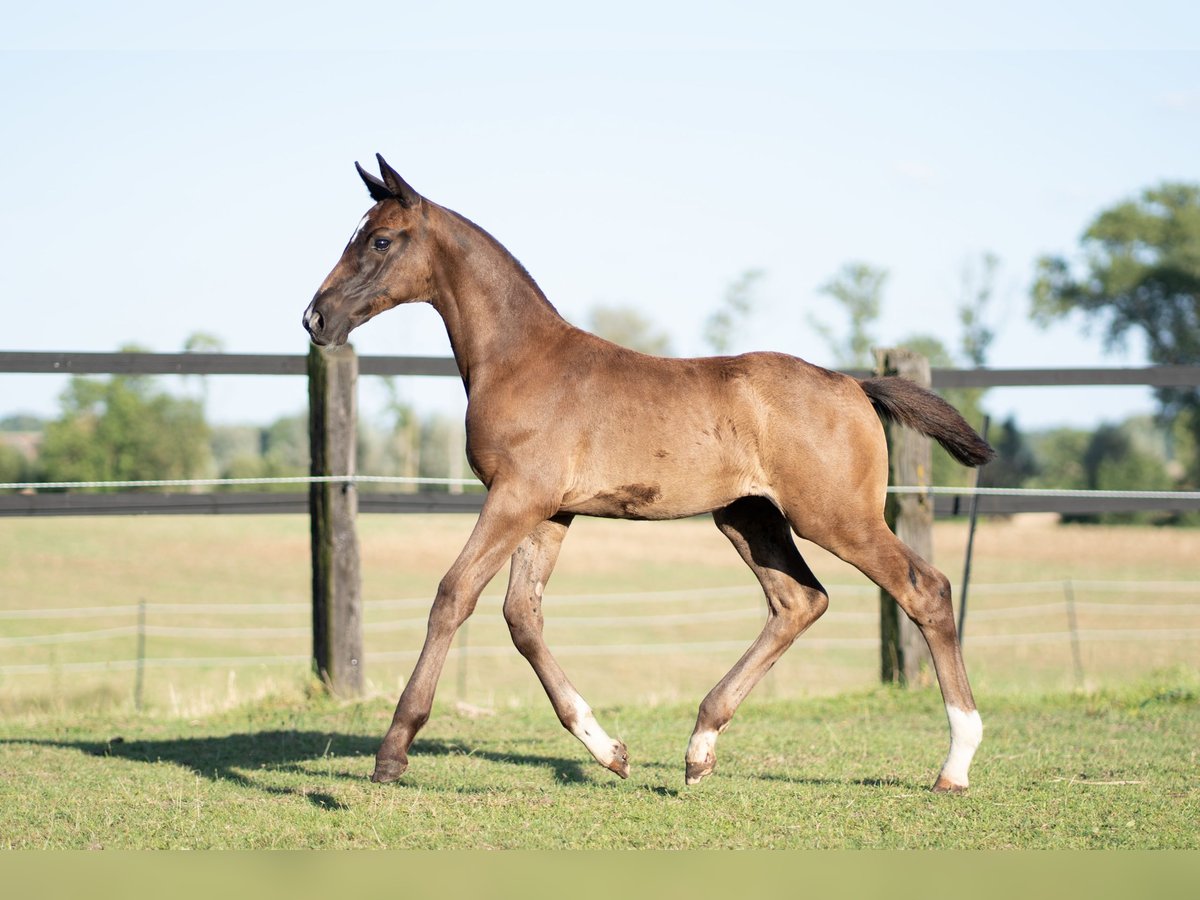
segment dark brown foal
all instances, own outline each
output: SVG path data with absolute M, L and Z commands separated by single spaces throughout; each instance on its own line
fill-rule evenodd
M 961 463 L 978 466 L 993 451 L 941 398 L 902 379 L 853 379 L 776 352 L 701 359 L 664 359 L 636 353 L 573 327 L 560 317 L 519 263 L 493 238 L 464 218 L 421 197 L 379 157 L 382 179 L 358 169 L 375 202 L 304 314 L 304 325 L 317 345 L 340 345 L 355 326 L 400 303 L 429 301 L 443 318 L 467 392 L 467 459 L 489 492 L 472 535 L 437 590 L 423 648 L 376 758 L 374 781 L 391 781 L 405 772 L 408 748 L 430 714 L 436 685 L 455 632 L 474 609 L 481 590 L 507 559 L 513 560 L 504 611 L 516 647 L 531 664 L 563 724 L 608 770 L 628 775 L 627 748 L 607 735 L 542 640 L 542 597 L 570 522 L 575 514 L 634 519 L 672 519 L 709 512 L 762 584 L 770 612 L 765 627 L 745 654 L 703 700 L 686 755 L 686 781 L 692 785 L 714 770 L 716 737 L 728 725 L 738 706 L 791 643 L 824 612 L 829 599 L 793 543 L 792 532 L 838 554 L 895 596 L 929 643 L 950 723 L 952 748 L 933 789 L 962 790 L 982 731 L 961 658 L 946 578 L 900 543 L 882 521 L 888 464 L 880 416 L 899 421 L 939 440 Z

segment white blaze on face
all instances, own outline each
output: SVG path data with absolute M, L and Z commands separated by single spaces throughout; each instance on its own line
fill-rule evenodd
M 973 757 L 981 741 L 983 729 L 981 719 L 977 710 L 967 711 L 947 705 L 946 709 L 951 731 L 951 742 L 949 754 L 942 770 L 942 776 L 954 784 L 964 787 L 968 786 L 968 771 Z
M 368 222 L 370 215 L 369 213 L 363 216 L 351 237 L 348 243 L 354 243 L 362 233 Z

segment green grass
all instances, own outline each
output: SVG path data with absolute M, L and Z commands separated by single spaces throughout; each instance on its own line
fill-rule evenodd
M 696 787 L 684 788 L 682 756 L 695 712 L 691 704 L 599 708 L 600 722 L 629 745 L 634 770 L 626 782 L 599 768 L 558 724 L 545 701 L 472 719 L 441 703 L 412 750 L 410 770 L 399 783 L 380 786 L 368 782 L 374 751 L 391 715 L 389 697 L 342 705 L 322 698 L 267 701 L 193 720 L 156 715 L 28 714 L 0 727 L 0 846 L 11 848 L 1024 848 L 1200 848 L 1200 672 L 1180 669 L 1134 686 L 1088 695 L 981 695 L 986 734 L 966 796 L 936 796 L 927 791 L 946 750 L 946 725 L 936 691 L 883 689 L 805 701 L 750 698 L 719 743 L 717 773 Z
M 898 692 L 876 688 L 878 649 L 821 646 L 821 639 L 877 637 L 877 600 L 856 572 L 819 550 L 803 550 L 832 595 L 831 612 L 797 643 L 753 693 L 719 743 L 717 774 L 695 788 L 683 788 L 683 754 L 699 699 L 733 663 L 760 626 L 762 602 L 751 576 L 710 522 L 625 523 L 582 520 L 574 526 L 546 596 L 547 639 L 607 730 L 628 743 L 634 772 L 624 783 L 590 761 L 583 747 L 561 729 L 528 666 L 513 649 L 498 611 L 505 573 L 490 586 L 460 643 L 497 652 L 448 660 L 434 717 L 413 748 L 411 769 L 397 785 L 369 784 L 373 755 L 420 642 L 426 602 L 472 528 L 470 516 L 397 516 L 360 519 L 370 700 L 343 705 L 309 694 L 304 665 L 153 668 L 145 672 L 145 712 L 133 712 L 134 672 L 77 672 L 57 666 L 134 656 L 133 636 L 32 645 L 29 636 L 130 626 L 129 612 L 81 619 L 0 618 L 3 666 L 39 665 L 50 671 L 0 676 L 0 847 L 793 848 L 1200 848 L 1200 659 L 1197 640 L 1094 641 L 1081 646 L 1084 682 L 1077 686 L 1068 642 L 988 643 L 983 637 L 1063 630 L 1062 613 L 1010 620 L 1006 608 L 1062 601 L 1062 581 L 1195 581 L 1200 531 L 984 522 L 976 542 L 978 582 L 1053 582 L 1043 594 L 978 592 L 970 609 L 1002 614 L 968 621 L 966 658 L 986 725 L 967 797 L 936 797 L 927 791 L 946 752 L 947 728 L 935 688 Z M 8 520 L 0 522 L 0 611 L 149 604 L 206 604 L 149 620 L 152 626 L 292 628 L 292 637 L 150 636 L 148 657 L 308 655 L 308 536 L 303 516 Z M 1197 629 L 1196 593 L 1087 593 L 1077 589 L 1080 629 Z M 697 589 L 732 585 L 746 590 L 724 598 L 680 597 L 635 603 L 565 599 L 566 595 Z M 935 561 L 957 582 L 966 532 L 959 522 L 935 527 Z M 744 610 L 749 616 L 617 625 L 596 622 L 604 617 Z M 715 643 L 723 649 L 616 653 L 609 645 Z M 213 604 L 295 604 L 288 614 L 207 612 Z M 473 719 L 456 711 L 458 699 L 495 714 Z M 419 600 L 412 607 L 379 603 L 399 598 Z

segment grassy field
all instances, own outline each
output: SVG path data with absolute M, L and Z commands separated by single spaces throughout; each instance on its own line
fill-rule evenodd
M 629 744 L 634 774 L 625 782 L 598 768 L 557 723 L 530 669 L 512 648 L 498 612 L 505 574 L 492 584 L 448 664 L 432 720 L 414 747 L 410 772 L 397 785 L 370 785 L 371 759 L 421 638 L 429 597 L 472 526 L 465 515 L 361 518 L 369 697 L 341 705 L 313 694 L 308 678 L 308 535 L 303 517 L 228 517 L 0 520 L 0 847 L 809 848 L 1197 848 L 1200 843 L 1200 640 L 1200 532 L 1054 526 L 1041 519 L 983 523 L 978 536 L 966 655 L 987 730 L 967 797 L 935 797 L 926 791 L 946 751 L 946 724 L 935 687 L 900 692 L 876 687 L 878 599 L 860 575 L 814 547 L 804 551 L 832 595 L 831 611 L 784 658 L 745 704 L 721 742 L 716 776 L 684 790 L 682 757 L 698 701 L 740 654 L 762 623 L 762 601 L 754 581 L 711 523 L 576 523 L 546 598 L 548 640 L 609 731 Z M 133 709 L 135 670 L 104 662 L 134 658 L 137 602 L 149 604 L 143 709 Z M 966 528 L 943 522 L 935 530 L 936 562 L 959 581 Z M 1077 606 L 1078 674 L 1064 611 L 1068 580 Z M 282 656 L 295 661 L 207 662 L 215 657 Z M 1128 639 L 1128 632 L 1156 630 L 1149 640 Z
M 0 520 L 0 713 L 130 708 L 134 699 L 137 603 L 148 603 L 143 696 L 146 711 L 199 716 L 268 695 L 299 694 L 304 684 L 310 647 L 308 537 L 305 517 L 230 517 Z M 1178 665 L 1200 667 L 1200 530 L 1070 527 L 1027 520 L 982 523 L 978 536 L 965 654 L 977 693 L 1097 689 Z M 738 657 L 762 624 L 763 603 L 755 581 L 710 522 L 632 523 L 581 519 L 574 525 L 546 598 L 547 640 L 593 705 L 696 702 Z M 466 539 L 472 516 L 365 516 L 360 519 L 366 624 L 366 672 L 371 692 L 394 697 L 412 666 L 435 585 Z M 779 663 L 756 693 L 767 698 L 801 698 L 869 688 L 877 681 L 877 594 L 859 573 L 813 546 L 804 552 L 832 595 L 830 611 Z M 499 610 L 506 573 L 500 573 L 463 632 L 443 680 L 442 696 L 494 708 L 545 704 L 540 686 L 510 644 Z M 939 523 L 935 529 L 935 561 L 958 583 L 966 535 L 962 523 Z M 1066 582 L 1077 604 L 1078 666 L 1067 631 Z M 230 657 L 259 659 L 254 664 L 206 662 Z M 76 607 L 87 614 L 47 617 Z
M 1166 678 L 1091 695 L 993 697 L 986 708 L 986 736 L 966 796 L 933 795 L 926 790 L 945 752 L 946 722 L 934 692 L 879 689 L 832 698 L 748 701 L 720 743 L 717 773 L 696 787 L 683 788 L 682 756 L 694 711 L 690 705 L 629 706 L 599 710 L 602 721 L 629 744 L 634 771 L 626 782 L 597 767 L 542 706 L 467 718 L 443 703 L 414 746 L 411 769 L 398 784 L 372 785 L 366 778 L 392 706 L 381 698 L 352 704 L 263 702 L 197 720 L 131 715 L 8 720 L 0 732 L 0 847 L 13 848 L 1049 848 L 1136 849 L 1200 847 L 1200 778 L 1200 677 L 1181 670 Z

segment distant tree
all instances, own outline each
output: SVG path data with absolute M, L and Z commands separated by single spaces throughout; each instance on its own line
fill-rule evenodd
M 420 476 L 424 478 L 461 478 L 466 468 L 463 441 L 463 422 L 459 417 L 435 413 L 420 424 Z M 443 485 L 424 485 L 423 490 L 447 491 L 450 487 Z
M 152 378 L 144 376 L 115 376 L 106 380 L 81 377 L 72 378 L 61 398 L 62 416 L 46 425 L 40 460 L 47 481 L 97 481 L 187 478 L 202 474 L 210 462 L 209 429 L 204 419 L 202 405 L 194 399 L 176 397 L 156 389 Z
M 1091 323 L 1103 324 L 1106 348 L 1118 347 L 1132 331 L 1144 335 L 1150 360 L 1157 364 L 1195 364 L 1200 358 L 1200 184 L 1165 183 L 1143 191 L 1137 199 L 1125 201 L 1101 212 L 1088 227 L 1081 240 L 1083 259 L 1076 264 L 1060 256 L 1045 256 L 1038 261 L 1038 276 L 1032 291 L 1034 320 L 1044 325 L 1078 311 Z M 1200 388 L 1162 388 L 1157 391 L 1165 416 L 1191 410 L 1189 421 L 1194 429 L 1200 428 Z M 1200 483 L 1200 469 L 1194 466 L 1190 474 L 1193 483 Z
M 1136 417 L 1119 424 L 1103 424 L 1093 432 L 1067 428 L 1055 429 L 1032 436 L 1030 445 L 1039 470 L 1029 481 L 1029 486 L 1050 489 L 1120 490 L 1170 490 L 1172 482 L 1161 449 L 1161 434 L 1146 417 Z M 1179 517 L 1159 514 L 1114 514 L 1065 516 L 1066 520 L 1080 522 L 1175 522 Z
M 992 252 L 986 252 L 981 255 L 977 266 L 969 259 L 962 268 L 962 290 L 958 307 L 958 316 L 961 328 L 961 352 L 970 366 L 979 367 L 986 365 L 988 353 L 995 336 L 995 328 L 990 324 L 991 316 L 989 309 L 994 299 L 996 279 L 1000 268 L 1000 258 Z
M 954 366 L 954 359 L 950 351 L 938 337 L 926 334 L 917 334 L 896 342 L 897 346 L 913 351 L 928 359 L 932 368 L 945 368 Z
M 960 331 L 959 353 L 965 365 L 977 368 L 985 366 L 995 335 L 990 309 L 995 293 L 995 285 L 1000 265 L 999 257 L 986 251 L 980 257 L 977 264 L 969 258 L 963 265 L 961 288 L 957 309 Z M 948 400 L 958 407 L 975 427 L 981 428 L 983 420 L 983 400 L 985 388 L 962 388 L 955 391 L 945 391 Z M 1003 486 L 993 481 L 998 474 L 994 465 L 988 475 L 988 482 L 994 486 Z M 1004 425 L 1016 434 L 1016 421 L 1010 420 Z M 1009 474 L 1015 474 L 1016 469 L 1011 469 Z
M 1166 450 L 1168 467 L 1177 481 L 1183 481 L 1187 472 L 1200 471 L 1200 421 L 1200 411 L 1189 409 L 1183 412 L 1168 424 L 1166 438 Z
M 1086 489 L 1088 480 L 1083 461 L 1092 434 L 1081 429 L 1063 427 L 1031 434 L 1029 442 L 1038 466 L 1038 472 L 1030 479 L 1028 486 L 1036 488 L 1077 490 Z
M 209 332 L 194 332 L 186 338 L 183 349 L 185 353 L 219 353 L 224 351 L 225 347 L 221 338 Z M 193 375 L 185 376 L 185 380 L 191 378 L 198 378 L 201 398 L 207 406 L 209 381 L 205 375 Z
M 960 327 L 959 353 L 965 365 L 977 367 L 986 365 L 990 347 L 995 337 L 991 307 L 1001 260 L 994 254 L 986 252 L 975 262 L 968 260 L 962 268 L 962 288 L 957 308 Z M 1012 417 L 989 432 L 989 439 L 997 451 L 997 456 L 980 476 L 988 487 L 1022 487 L 1039 472 L 1038 460 Z M 958 409 L 975 428 L 982 429 L 984 416 L 983 406 L 984 388 L 958 388 L 941 390 L 943 397 Z M 934 368 L 952 367 L 959 363 L 939 338 L 928 335 L 918 335 L 898 343 L 927 357 Z M 934 484 L 954 486 L 968 483 L 970 475 L 939 448 L 934 447 Z
M 407 478 L 419 477 L 422 448 L 420 421 L 412 405 L 404 400 L 395 378 L 388 377 L 381 380 L 387 395 L 385 409 L 392 426 L 383 453 L 394 462 L 388 466 L 389 472 Z M 414 485 L 406 489 L 416 491 L 420 486 Z
M 987 487 L 1008 488 L 1017 488 L 1026 486 L 1040 471 L 1040 467 L 1031 447 L 1017 426 L 1014 419 L 1009 416 L 998 428 L 993 427 L 989 434 L 989 439 L 998 454 L 995 459 L 987 465 L 985 478 Z
M 255 453 L 239 453 L 226 461 L 218 470 L 219 477 L 231 479 L 259 479 L 267 477 L 266 465 L 262 455 Z M 234 492 L 260 491 L 267 492 L 274 490 L 296 490 L 296 486 L 275 486 L 258 484 L 219 486 L 217 491 Z
M 252 479 L 304 476 L 309 474 L 308 418 L 307 412 L 278 418 L 266 427 L 246 426 L 223 426 L 213 429 L 211 444 L 218 474 L 223 478 Z M 234 491 L 296 491 L 296 484 L 250 484 L 232 486 L 224 489 Z
M 873 363 L 870 352 L 877 342 L 873 332 L 880 315 L 883 289 L 888 276 L 887 270 L 861 262 L 849 262 L 828 282 L 820 288 L 820 292 L 833 298 L 847 317 L 849 326 L 845 338 L 839 338 L 833 328 L 823 320 L 809 313 L 808 322 L 827 342 L 834 354 L 834 365 L 840 367 L 870 367 Z
M 308 413 L 301 413 L 277 419 L 262 431 L 262 449 L 267 471 L 274 477 L 309 474 L 310 456 L 308 425 Z
M 242 473 L 256 465 L 261 458 L 261 428 L 253 425 L 215 425 L 210 430 L 210 446 L 215 472 L 219 478 L 251 477 Z M 254 468 L 254 475 L 260 474 L 259 468 Z M 235 469 L 239 474 L 233 474 Z
M 24 413 L 17 413 L 0 418 L 0 431 L 13 432 L 36 432 L 42 430 L 46 421 L 40 416 Z
M 1168 490 L 1172 487 L 1171 480 L 1160 459 L 1136 443 L 1131 426 L 1135 423 L 1127 422 L 1120 425 L 1103 424 L 1091 436 L 1082 459 L 1086 489 L 1098 490 Z M 1083 520 L 1113 522 L 1162 521 L 1168 518 L 1157 514 L 1106 514 L 1102 516 L 1079 517 Z
M 34 480 L 35 474 L 35 467 L 18 448 L 0 442 L 0 483 L 21 483 Z
M 184 346 L 184 352 L 208 353 L 219 353 L 224 351 L 225 347 L 224 341 L 216 335 L 206 332 L 194 332 L 185 339 Z
M 710 315 L 705 323 L 703 336 L 705 342 L 715 354 L 722 355 L 730 353 L 739 328 L 752 313 L 754 306 L 753 292 L 756 285 L 763 277 L 765 273 L 760 269 L 749 269 L 744 272 L 727 287 L 719 308 Z
M 669 356 L 673 353 L 669 335 L 657 329 L 652 321 L 630 306 L 622 306 L 601 304 L 593 307 L 589 317 L 589 330 L 603 338 L 631 349 L 656 356 Z

